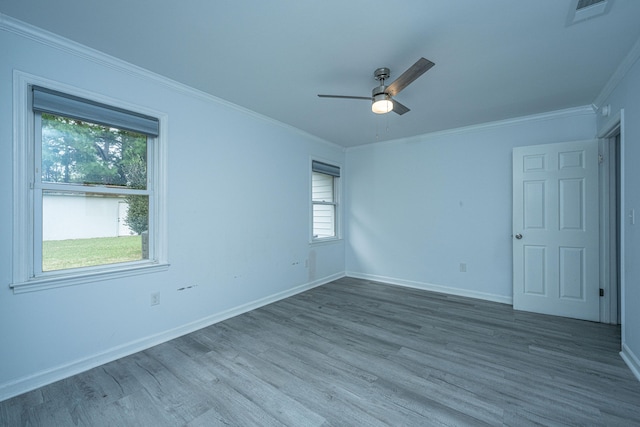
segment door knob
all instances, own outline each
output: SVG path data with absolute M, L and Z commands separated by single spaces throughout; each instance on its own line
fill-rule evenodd
M 519 240 L 523 238 L 523 235 L 519 233 L 515 235 L 515 238 Z

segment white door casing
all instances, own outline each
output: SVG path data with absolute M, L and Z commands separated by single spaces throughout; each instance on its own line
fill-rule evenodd
M 597 140 L 513 148 L 513 301 L 514 309 L 595 321 L 599 320 L 599 161 Z

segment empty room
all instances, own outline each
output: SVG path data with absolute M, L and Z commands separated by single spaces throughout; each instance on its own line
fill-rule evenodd
M 640 167 L 640 2 L 635 0 L 514 0 L 284 1 L 0 0 L 0 275 L 0 426 L 482 426 L 640 425 Z

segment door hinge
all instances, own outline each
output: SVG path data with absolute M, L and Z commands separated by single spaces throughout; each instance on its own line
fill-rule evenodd
M 604 296 L 604 289 L 600 288 L 599 291 L 599 296 L 602 297 Z
M 602 164 L 604 161 L 604 156 L 601 154 L 598 155 L 598 160 L 599 164 Z

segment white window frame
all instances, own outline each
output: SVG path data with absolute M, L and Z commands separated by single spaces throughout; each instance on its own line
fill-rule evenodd
M 340 211 L 341 199 L 341 177 L 333 177 L 334 202 L 321 202 L 313 200 L 313 162 L 320 162 L 340 169 L 341 175 L 343 170 L 342 165 L 341 165 L 333 161 L 316 158 L 312 158 L 309 165 L 309 182 L 310 218 L 310 242 L 314 243 L 333 242 L 331 241 L 341 240 L 341 215 Z M 334 231 L 335 235 L 327 237 L 314 237 L 314 205 L 333 205 L 335 212 L 334 225 L 335 229 Z
M 127 103 L 61 83 L 15 70 L 14 74 L 13 103 L 14 109 L 13 122 L 13 255 L 11 287 L 15 293 L 26 292 L 112 279 L 134 275 L 165 270 L 169 267 L 167 259 L 167 228 L 166 207 L 167 175 L 167 116 L 163 113 Z M 159 122 L 159 137 L 149 139 L 151 159 L 149 181 L 153 186 L 153 191 L 149 201 L 149 230 L 150 238 L 149 259 L 140 261 L 42 273 L 33 265 L 36 255 L 35 241 L 42 237 L 36 222 L 38 215 L 33 214 L 40 204 L 35 195 L 33 178 L 36 158 L 36 129 L 36 115 L 33 111 L 31 103 L 31 86 L 40 86 L 74 96 L 158 118 Z

